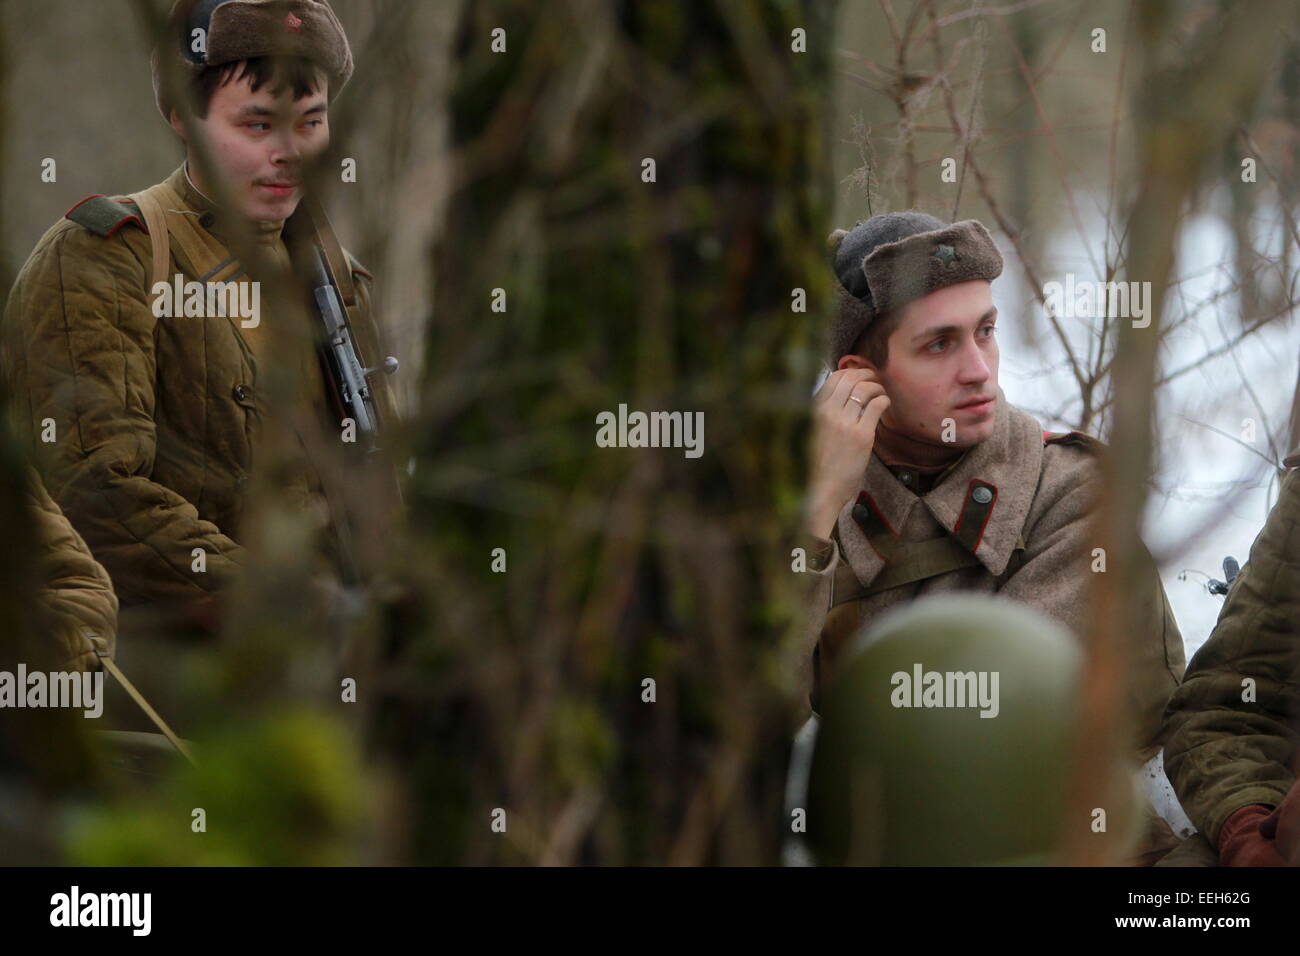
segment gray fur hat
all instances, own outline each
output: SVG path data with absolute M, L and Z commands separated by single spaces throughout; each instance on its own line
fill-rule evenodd
M 925 213 L 910 211 L 878 215 L 857 223 L 852 231 L 836 230 L 828 239 L 832 266 L 838 280 L 837 304 L 829 335 L 829 356 L 832 367 L 848 352 L 875 318 L 946 286 L 977 279 L 992 281 L 1001 274 L 1004 262 L 987 229 L 976 220 L 966 220 L 950 225 Z

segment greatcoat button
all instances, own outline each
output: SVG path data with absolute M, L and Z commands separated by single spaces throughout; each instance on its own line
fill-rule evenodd
M 242 402 L 248 399 L 251 394 L 251 388 L 244 384 L 237 384 L 233 389 L 233 395 L 236 401 Z
M 212 226 L 215 220 L 213 213 L 209 212 L 205 212 L 198 219 L 199 224 L 206 229 Z
M 972 496 L 973 500 L 980 504 L 987 504 L 993 499 L 993 494 L 991 490 L 984 486 L 979 486 L 973 491 Z
M 897 474 L 898 480 L 905 485 L 909 485 L 912 480 L 912 473 L 907 470 L 900 470 Z

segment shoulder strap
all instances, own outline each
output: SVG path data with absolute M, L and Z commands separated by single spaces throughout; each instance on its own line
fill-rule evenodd
M 150 228 L 150 233 L 154 238 L 154 255 L 155 269 L 161 264 L 163 274 L 161 278 L 165 281 L 169 254 L 169 240 L 174 239 L 182 255 L 198 280 L 204 282 L 226 281 L 235 277 L 242 269 L 238 262 L 218 240 L 196 226 L 191 214 L 183 208 L 183 200 L 165 181 L 131 196 L 146 216 L 146 222 L 155 219 L 161 224 L 159 229 Z
M 169 260 L 168 231 L 163 210 L 152 189 L 133 194 L 120 202 L 103 195 L 93 195 L 82 200 L 71 208 L 64 216 L 99 236 L 109 237 L 129 222 L 133 222 L 150 236 L 152 249 L 151 271 L 148 289 L 152 290 L 158 282 L 167 282 Z M 153 293 L 149 292 L 150 304 L 153 305 Z
M 156 196 L 149 190 L 134 194 L 134 200 L 143 217 L 151 239 L 152 253 L 151 278 L 149 288 L 153 289 L 159 282 L 166 283 L 168 279 L 169 263 L 169 233 L 163 209 Z M 152 290 L 150 294 L 150 305 L 154 304 Z
M 97 235 L 107 238 L 111 236 L 128 223 L 134 223 L 139 227 L 147 230 L 147 225 L 137 214 L 137 210 L 127 203 L 118 201 L 101 194 L 94 194 L 81 200 L 65 213 L 65 217 Z
M 1045 445 L 1051 444 L 1068 445 L 1078 447 L 1095 454 L 1101 454 L 1107 449 L 1104 442 L 1088 434 L 1076 431 L 1066 432 L 1055 432 L 1043 431 L 1043 440 Z

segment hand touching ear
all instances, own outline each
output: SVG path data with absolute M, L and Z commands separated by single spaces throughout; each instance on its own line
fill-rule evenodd
M 865 368 L 845 368 L 832 373 L 813 399 L 813 442 L 807 516 L 805 530 L 820 538 L 829 538 L 841 509 L 858 491 L 874 444 L 877 426 L 890 401 L 874 370 Z

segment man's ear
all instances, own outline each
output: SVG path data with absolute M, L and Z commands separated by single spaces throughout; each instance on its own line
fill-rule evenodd
M 876 371 L 874 364 L 864 357 L 853 353 L 849 353 L 841 357 L 837 364 L 837 370 L 843 370 L 848 368 L 865 369 Z
M 184 140 L 187 141 L 184 124 L 174 106 L 169 110 L 169 122 L 174 131 Z

